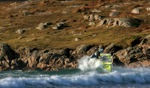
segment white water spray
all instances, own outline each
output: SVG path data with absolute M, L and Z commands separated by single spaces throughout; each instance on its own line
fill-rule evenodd
M 92 69 L 101 68 L 102 68 L 102 63 L 99 59 L 93 58 L 88 57 L 90 56 L 85 56 L 81 58 L 78 62 L 78 68 L 82 70 L 83 71 Z

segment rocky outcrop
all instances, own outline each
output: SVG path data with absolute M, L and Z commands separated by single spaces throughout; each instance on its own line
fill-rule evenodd
M 97 46 L 99 45 L 81 45 L 79 46 L 75 49 L 70 49 L 68 48 L 60 50 L 51 50 L 53 49 L 45 50 L 41 50 L 34 48 L 19 48 L 16 52 L 7 44 L 1 43 L 0 46 L 0 70 L 33 70 L 37 69 L 49 71 L 62 69 L 69 68 L 76 68 L 78 63 L 76 61 L 85 55 L 91 55 L 97 51 L 100 47 L 105 49 L 104 50 L 104 53 L 111 53 L 113 56 L 113 63 L 116 65 L 130 67 L 137 67 L 139 66 L 148 67 L 150 66 L 149 61 L 150 63 L 150 44 L 149 39 L 150 41 L 150 36 L 148 35 L 145 37 L 140 39 L 141 42 L 133 46 L 126 48 L 122 49 L 122 47 L 112 43 L 104 48 L 105 47 L 103 45 Z
M 117 26 L 130 27 L 138 27 L 142 22 L 142 20 L 133 18 L 106 18 L 102 20 L 98 23 L 97 27 L 101 26 L 112 27 Z
M 47 22 L 43 23 L 40 23 L 36 28 L 36 29 L 41 30 L 42 30 L 48 27 L 48 26 L 52 24 L 51 22 Z
M 122 49 L 122 47 L 113 43 L 109 45 L 104 49 L 105 54 L 106 53 L 111 53 L 112 54 Z
M 59 30 L 64 28 L 67 27 L 66 23 L 62 22 L 60 22 L 58 23 L 52 27 L 52 29 L 56 29 Z
M 150 61 L 150 41 L 149 43 L 150 39 L 150 35 L 147 35 L 147 36 L 143 38 L 138 46 L 130 47 L 127 48 L 119 51 L 115 53 L 115 59 L 114 57 L 115 61 L 117 59 L 123 63 L 128 67 L 133 67 L 144 66 L 142 67 L 150 66 L 150 64 L 148 64 Z
M 117 11 L 113 11 L 109 13 L 110 18 L 111 17 L 115 17 L 119 15 L 121 13 Z
M 9 45 L 4 43 L 0 43 L 0 70 L 7 70 L 11 68 L 14 64 L 13 64 L 15 60 L 13 59 L 17 59 L 19 56 Z

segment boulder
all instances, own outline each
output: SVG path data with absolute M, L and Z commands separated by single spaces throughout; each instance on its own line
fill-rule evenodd
M 136 14 L 140 14 L 140 12 L 142 8 L 140 7 L 136 7 L 138 8 L 134 8 L 131 12 L 131 13 Z
M 90 26 L 94 26 L 95 24 L 95 22 L 89 22 L 88 26 L 89 25 Z
M 125 49 L 119 51 L 114 54 L 116 57 L 116 58 L 120 59 L 118 60 L 120 61 L 126 65 L 126 66 L 132 63 L 139 61 L 146 60 L 147 58 L 143 53 L 142 48 L 138 47 L 127 47 L 129 48 Z
M 120 13 L 121 12 L 113 11 L 109 13 L 110 18 L 111 17 L 115 17 L 119 15 Z
M 46 68 L 47 64 L 43 63 L 38 63 L 37 66 L 37 68 L 44 69 Z
M 95 13 L 101 13 L 101 10 L 95 9 L 94 9 L 90 12 Z
M 122 47 L 114 44 L 113 43 L 109 45 L 104 49 L 105 54 L 106 53 L 111 53 L 112 54 L 122 49 Z
M 94 21 L 94 15 L 92 14 L 90 15 L 89 16 L 89 21 Z
M 150 60 L 146 60 L 142 61 L 138 61 L 130 64 L 126 67 L 132 68 L 143 67 L 150 67 Z
M 40 23 L 36 28 L 36 29 L 41 30 L 45 29 L 46 28 L 53 23 L 49 22 L 45 22 L 47 23 Z
M 89 46 L 90 45 L 81 45 L 77 47 L 76 50 L 77 54 L 85 54 L 86 52 L 87 50 L 88 52 Z
M 106 18 L 102 20 L 98 23 L 97 27 L 98 25 L 98 27 L 101 26 L 108 26 L 106 27 L 118 26 L 131 27 L 138 27 L 142 22 L 142 20 L 133 18 Z
M 80 39 L 81 38 L 75 38 L 75 42 L 78 42 Z
M 97 13 L 96 15 L 95 13 L 94 18 L 95 21 L 100 20 L 100 17 Z
M 15 32 L 18 34 L 22 34 L 26 31 L 24 30 L 22 30 L 20 29 Z
M 19 29 L 15 32 L 18 34 L 21 34 L 26 33 L 24 32 L 30 29 L 26 28 L 24 29 Z
M 89 20 L 89 16 L 87 15 L 85 15 L 83 16 L 84 20 Z
M 140 46 L 144 47 L 144 45 L 149 45 L 146 47 L 150 47 L 150 35 L 147 35 L 147 36 L 143 38 L 139 45 Z
M 147 7 L 146 10 L 149 11 L 150 11 L 150 7 Z
M 130 45 L 133 47 L 137 45 L 141 42 L 141 37 L 138 37 L 138 36 L 133 40 L 131 41 Z
M 71 49 L 67 48 L 63 50 L 62 50 L 61 54 L 66 56 L 69 57 L 70 57 L 70 53 Z
M 54 27 L 53 25 L 52 29 L 59 29 L 57 30 L 62 29 L 66 27 L 67 27 L 66 23 L 62 22 L 57 23 Z
M 87 55 L 91 56 L 93 54 L 99 49 L 97 48 L 99 47 L 95 46 L 91 48 L 87 51 Z
M 37 51 L 34 51 L 31 56 L 28 57 L 28 64 L 29 68 L 36 68 L 37 64 L 38 64 L 38 60 L 39 58 L 37 54 Z
M 9 45 L 4 43 L 0 43 L 0 67 L 2 67 L 2 70 L 9 69 L 10 69 L 12 61 L 13 60 L 19 57 L 19 56 Z

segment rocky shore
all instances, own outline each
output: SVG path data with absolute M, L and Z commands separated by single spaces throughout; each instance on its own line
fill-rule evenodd
M 145 37 L 136 39 L 132 42 L 132 46 L 124 48 L 123 47 L 113 43 L 107 46 L 99 45 L 83 45 L 79 46 L 75 49 L 70 49 L 68 48 L 60 50 L 56 50 L 50 49 L 51 50 L 46 49 L 44 50 L 40 50 L 36 48 L 20 48 L 15 50 L 11 48 L 11 46 L 7 44 L 3 43 L 0 44 L 0 71 L 7 70 L 43 70 L 50 71 L 63 69 L 67 68 L 72 69 L 72 68 L 76 68 L 78 64 L 78 59 L 85 55 L 90 55 L 95 52 L 98 47 L 100 46 L 104 48 L 104 52 L 107 53 L 111 53 L 113 56 L 113 61 L 114 65 L 126 67 L 150 67 L 150 35 L 148 35 Z
M 40 70 L 51 71 L 63 69 L 68 68 L 68 69 L 77 68 L 79 59 L 86 55 L 90 56 L 92 54 L 97 50 L 100 45 L 104 49 L 104 53 L 111 53 L 113 57 L 113 61 L 114 65 L 126 67 L 150 67 L 150 6 L 149 8 L 150 3 L 149 0 L 99 0 L 4 0 L 7 2 L 1 1 L 0 4 L 0 67 L 0 71 L 9 70 L 24 70 L 22 71 L 31 70 Z

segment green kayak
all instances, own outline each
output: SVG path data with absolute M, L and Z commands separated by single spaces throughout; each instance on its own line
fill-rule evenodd
M 105 53 L 101 53 L 99 59 L 100 57 L 100 61 L 101 60 L 104 72 L 111 72 L 112 70 L 113 64 L 112 66 L 113 62 L 111 54 Z M 103 72 L 101 70 L 103 69 L 100 68 L 96 69 L 100 72 Z

